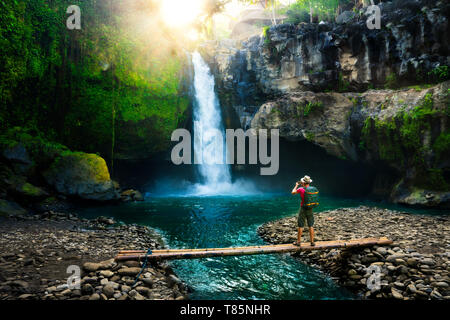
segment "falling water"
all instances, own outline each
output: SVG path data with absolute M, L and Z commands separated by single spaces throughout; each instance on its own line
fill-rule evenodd
M 200 176 L 201 185 L 196 186 L 208 194 L 208 190 L 215 190 L 218 186 L 231 185 L 231 177 L 229 165 L 224 163 L 226 150 L 224 138 L 224 128 L 222 124 L 222 118 L 217 97 L 214 90 L 214 78 L 208 66 L 197 51 L 192 54 L 192 60 L 194 68 L 194 84 L 195 96 L 194 119 L 194 154 L 198 167 L 198 172 Z

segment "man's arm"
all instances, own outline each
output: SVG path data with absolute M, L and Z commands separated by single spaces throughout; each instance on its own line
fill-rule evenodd
M 297 190 L 299 185 L 298 182 L 296 182 L 295 187 L 292 189 L 291 194 L 297 194 Z

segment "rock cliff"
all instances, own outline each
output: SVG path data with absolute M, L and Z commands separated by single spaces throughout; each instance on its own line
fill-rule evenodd
M 200 50 L 215 74 L 217 89 L 228 127 L 257 128 L 279 128 L 281 138 L 292 140 L 307 140 L 323 148 L 329 153 L 342 159 L 365 162 L 375 166 L 386 166 L 391 170 L 384 176 L 377 177 L 373 193 L 380 192 L 394 202 L 416 205 L 450 207 L 449 123 L 450 89 L 449 74 L 449 28 L 450 4 L 442 1 L 398 1 L 381 3 L 381 30 L 367 29 L 365 16 L 351 16 L 347 19 L 338 19 L 339 23 L 302 24 L 298 25 L 283 24 L 266 29 L 262 34 L 244 41 L 230 40 L 204 43 Z

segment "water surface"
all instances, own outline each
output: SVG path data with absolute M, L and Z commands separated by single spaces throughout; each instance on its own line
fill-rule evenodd
M 257 227 L 266 222 L 295 214 L 299 206 L 298 197 L 276 194 L 252 195 L 251 196 L 163 197 L 150 198 L 143 202 L 132 203 L 116 206 L 88 209 L 81 214 L 86 217 L 93 217 L 101 215 L 111 216 L 120 221 L 145 225 L 155 228 L 162 234 L 167 245 L 171 248 L 193 248 L 247 246 L 266 244 L 257 234 Z M 176 274 L 193 289 L 191 299 L 348 299 L 355 298 L 352 294 L 336 285 L 330 278 L 321 272 L 285 254 L 245 256 L 170 261 Z M 322 197 L 319 211 L 343 207 L 352 207 L 360 205 L 381 205 L 367 201 L 363 202 L 356 199 L 326 198 Z M 422 213 L 431 211 L 412 210 L 413 212 Z M 383 206 L 395 209 L 400 207 L 390 205 Z

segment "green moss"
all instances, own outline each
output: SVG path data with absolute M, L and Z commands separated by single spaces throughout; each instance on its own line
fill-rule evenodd
M 323 103 L 319 101 L 320 102 L 307 102 L 303 107 L 303 116 L 306 117 L 310 114 L 316 111 L 322 111 L 323 109 Z
M 417 85 L 413 85 L 407 87 L 416 91 L 420 92 L 421 91 L 425 89 L 431 88 L 431 87 L 435 85 L 433 84 L 421 84 Z
M 442 170 L 428 167 L 430 166 L 425 162 L 424 155 L 429 151 L 429 147 L 424 145 L 422 140 L 425 133 L 431 131 L 431 124 L 434 119 L 440 116 L 438 110 L 434 108 L 432 94 L 428 93 L 424 97 L 419 105 L 408 111 L 403 111 L 399 113 L 393 118 L 384 120 L 380 120 L 369 117 L 365 120 L 362 130 L 359 146 L 361 150 L 367 150 L 377 151 L 379 159 L 397 167 L 401 167 L 405 170 L 411 167 L 415 168 L 417 173 L 416 184 L 425 188 L 429 188 L 433 190 L 441 190 L 447 186 L 443 177 Z M 435 151 L 437 156 L 437 160 L 444 155 L 448 154 L 450 142 L 450 134 L 446 132 L 440 135 L 434 142 L 432 147 Z
M 305 137 L 309 142 L 313 142 L 315 138 L 315 134 L 311 132 L 307 132 L 305 135 Z
M 347 92 L 349 88 L 350 84 L 350 83 L 343 78 L 343 75 L 341 71 L 338 75 L 338 91 L 341 92 Z
M 443 132 L 438 136 L 433 145 L 433 150 L 435 151 L 437 159 L 440 159 L 444 157 L 450 153 L 450 132 L 446 131 L 447 132 Z
M 428 75 L 433 77 L 435 81 L 441 82 L 450 79 L 450 76 L 449 67 L 445 65 L 443 65 L 435 68 L 428 73 Z
M 387 89 L 393 89 L 398 88 L 398 81 L 397 77 L 395 73 L 390 73 L 390 74 L 386 76 L 385 83 L 384 87 Z
M 38 163 L 45 162 L 54 157 L 69 149 L 65 146 L 58 143 L 49 141 L 41 136 L 41 132 L 32 129 L 19 127 L 14 127 L 7 130 L 2 134 L 0 136 L 0 150 L 9 147 L 13 147 L 19 144 L 23 145 L 25 149 L 26 149 L 32 160 Z
M 27 182 L 24 183 L 18 187 L 18 191 L 19 191 L 26 196 L 31 197 L 38 197 L 42 196 L 46 194 L 42 189 L 31 184 Z
M 263 37 L 266 38 L 267 38 L 268 34 L 267 35 L 268 30 L 269 32 L 270 26 L 264 26 L 263 29 Z
M 358 145 L 358 146 L 361 151 L 365 151 L 366 149 L 366 147 L 365 142 L 361 140 Z
M 433 169 L 427 169 L 427 175 L 426 179 L 422 180 L 425 182 L 423 186 L 424 187 L 433 190 L 449 190 L 449 186 L 445 180 L 443 176 L 443 172 L 442 169 L 431 168 Z

